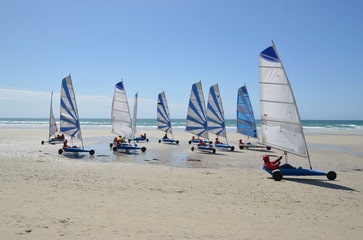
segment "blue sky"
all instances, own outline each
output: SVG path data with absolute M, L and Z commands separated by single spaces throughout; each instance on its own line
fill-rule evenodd
M 363 1 L 357 0 L 340 1 L 318 0 L 259 0 L 219 0 L 129 0 L 79 1 L 67 0 L 58 1 L 46 0 L 1 0 L 0 5 L 0 117 L 49 117 L 50 91 L 54 91 L 53 107 L 57 116 L 59 112 L 59 96 L 61 80 L 70 73 L 72 77 L 81 118 L 98 117 L 109 117 L 114 86 L 120 79 L 124 79 L 125 87 L 131 103 L 134 93 L 139 92 L 138 118 L 156 118 L 156 101 L 158 92 L 165 91 L 172 118 L 185 118 L 191 85 L 201 79 L 206 100 L 210 85 L 219 83 L 226 118 L 235 118 L 237 89 L 247 83 L 256 118 L 259 118 L 259 81 L 258 54 L 274 41 L 283 62 L 295 94 L 302 119 L 342 119 L 363 120 L 363 73 L 363 47 Z

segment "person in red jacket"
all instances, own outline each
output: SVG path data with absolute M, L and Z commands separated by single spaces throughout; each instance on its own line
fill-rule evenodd
M 281 156 L 275 160 L 274 161 L 270 161 L 269 155 L 263 155 L 264 166 L 268 169 L 272 171 L 279 168 L 280 162 L 280 161 L 282 158 L 282 156 Z

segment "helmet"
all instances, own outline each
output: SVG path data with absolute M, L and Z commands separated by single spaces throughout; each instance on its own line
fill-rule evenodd
M 269 161 L 269 155 L 263 155 L 263 160 L 266 161 L 264 162 Z

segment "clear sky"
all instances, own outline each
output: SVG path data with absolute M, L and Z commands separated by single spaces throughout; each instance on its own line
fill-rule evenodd
M 0 117 L 49 117 L 50 91 L 54 91 L 53 107 L 57 118 L 59 114 L 59 96 L 61 80 L 70 73 L 72 78 L 77 99 L 80 118 L 99 117 L 109 118 L 114 85 L 123 78 L 130 104 L 135 93 L 139 93 L 138 118 L 156 118 L 156 101 L 158 92 L 165 91 L 172 118 L 185 118 L 191 86 L 196 81 L 202 80 L 205 99 L 207 99 L 209 86 L 219 83 L 226 118 L 236 118 L 237 89 L 247 83 L 256 118 L 260 119 L 259 102 L 259 76 L 258 59 L 259 53 L 274 41 L 291 83 L 302 119 L 340 119 L 363 120 L 363 0 L 334 1 L 328 0 L 166 0 L 31 0 L 1 0 L 0 8 Z

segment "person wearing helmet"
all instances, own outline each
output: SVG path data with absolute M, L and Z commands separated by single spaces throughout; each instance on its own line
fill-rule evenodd
M 280 162 L 280 161 L 282 158 L 282 156 L 281 156 L 275 160 L 274 161 L 270 161 L 269 155 L 263 155 L 264 167 L 265 167 L 270 170 L 272 171 L 278 168 L 279 168 Z

